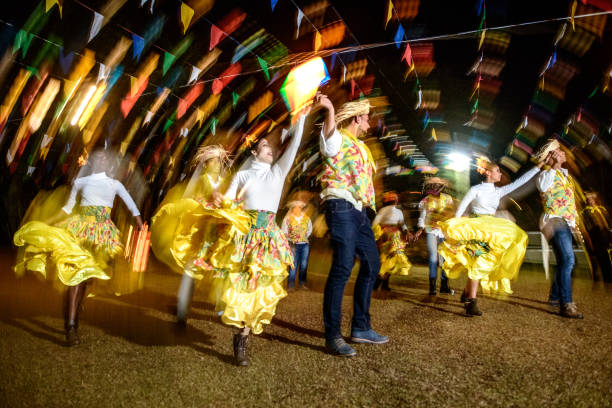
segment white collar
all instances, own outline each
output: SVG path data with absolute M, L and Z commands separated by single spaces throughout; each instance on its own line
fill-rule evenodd
M 101 172 L 99 173 L 94 173 L 89 176 L 90 178 L 95 179 L 99 179 L 108 178 L 108 177 L 105 172 Z
M 260 161 L 255 158 L 252 162 L 250 166 L 250 168 L 257 171 L 268 170 L 271 168 L 271 164 Z
M 214 189 L 216 190 L 219 186 L 221 182 L 221 177 L 219 177 L 217 182 L 214 181 L 212 177 L 208 174 L 206 174 L 207 178 L 208 178 L 209 182 L 213 188 Z

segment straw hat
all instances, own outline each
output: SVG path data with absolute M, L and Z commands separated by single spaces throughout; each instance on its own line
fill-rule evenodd
M 556 150 L 561 148 L 561 146 L 558 140 L 552 138 L 547 140 L 547 141 L 542 147 L 535 155 L 535 159 L 539 162 L 546 160 L 547 157 L 549 153 Z
M 338 125 L 345 121 L 353 117 L 361 115 L 368 114 L 371 106 L 369 100 L 364 98 L 360 100 L 352 102 L 345 102 L 342 106 L 338 111 L 335 116 L 335 120 Z
M 229 167 L 230 163 L 229 155 L 225 149 L 220 145 L 209 145 L 207 146 L 201 146 L 197 151 L 192 161 L 192 166 L 195 167 L 200 164 L 204 165 L 208 160 L 215 158 L 219 158 L 223 169 Z
M 440 184 L 446 187 L 450 184 L 449 183 L 446 179 L 439 177 L 426 177 L 424 181 L 424 185 Z

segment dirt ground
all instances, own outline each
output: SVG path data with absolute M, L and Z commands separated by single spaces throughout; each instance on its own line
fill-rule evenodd
M 329 261 L 329 253 L 313 251 L 308 279 L 310 289 L 293 292 L 280 303 L 273 323 L 251 341 L 252 366 L 243 369 L 232 365 L 231 329 L 220 323 L 203 287 L 197 291 L 186 330 L 177 329 L 173 315 L 180 278 L 153 260 L 145 277 L 145 288 L 127 297 L 97 296 L 85 300 L 80 329 L 82 344 L 71 348 L 64 347 L 61 295 L 48 284 L 30 275 L 17 280 L 11 269 L 15 254 L 6 248 L 0 255 L 0 406 L 179 407 L 306 406 L 336 407 L 359 406 L 445 406 L 462 407 L 485 406 L 557 406 L 588 407 L 612 405 L 612 288 L 584 279 L 574 279 L 574 298 L 586 319 L 568 320 L 549 312 L 545 301 L 549 283 L 540 267 L 524 266 L 512 296 L 481 295 L 482 318 L 465 318 L 458 294 L 427 297 L 427 267 L 415 265 L 410 276 L 391 279 L 392 293 L 375 292 L 371 308 L 374 329 L 391 337 L 387 345 L 355 345 L 358 355 L 350 360 L 325 354 L 322 319 L 322 292 Z M 343 311 L 343 332 L 349 336 L 353 286 L 348 284 Z M 451 285 L 458 290 L 464 283 L 456 280 Z

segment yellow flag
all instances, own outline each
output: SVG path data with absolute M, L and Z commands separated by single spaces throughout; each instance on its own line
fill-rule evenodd
M 486 33 L 486 29 L 484 30 L 482 30 L 481 35 L 479 42 L 478 50 L 480 50 L 484 41 Z
M 320 32 L 317 30 L 315 34 L 314 43 L 314 51 L 317 52 L 318 52 L 321 46 L 321 43 L 322 41 Z
M 575 31 L 575 25 L 574 18 L 577 6 L 577 0 L 574 0 L 573 4 L 572 4 L 570 20 L 572 27 L 573 31 Z
M 194 14 L 194 10 L 190 7 L 184 3 L 181 3 L 181 19 L 183 26 L 183 33 L 185 34 L 188 27 L 192 19 Z
M 60 18 L 62 18 L 62 6 L 59 1 L 60 0 L 46 0 L 45 5 L 46 3 L 46 7 L 45 11 L 48 12 L 56 3 L 58 6 L 60 14 Z
M 437 141 L 437 137 L 436 133 L 435 128 L 432 127 L 432 137 L 434 141 Z
M 130 92 L 130 96 L 134 96 L 138 90 L 138 78 L 130 75 L 130 85 L 131 83 Z
M 385 30 L 387 27 L 388 23 L 390 20 L 392 16 L 393 11 L 393 7 L 392 0 L 389 0 L 386 19 L 385 26 Z

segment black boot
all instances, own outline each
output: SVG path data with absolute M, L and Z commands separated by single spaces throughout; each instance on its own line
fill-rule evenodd
M 429 281 L 429 295 L 433 296 L 436 295 L 436 279 L 434 278 L 430 278 Z
M 378 290 L 380 287 L 383 281 L 377 275 L 375 283 L 373 287 L 373 290 Z
M 452 294 L 454 293 L 452 289 L 449 287 L 447 279 L 441 279 L 440 292 L 442 294 Z
M 65 327 L 65 334 L 66 342 L 67 346 L 75 346 L 79 344 L 80 344 L 80 340 L 77 329 L 77 326 L 75 322 L 68 322 Z
M 248 335 L 243 335 L 238 333 L 233 336 L 233 345 L 234 355 L 235 361 L 238 366 L 246 366 L 251 365 L 247 355 Z
M 479 316 L 483 315 L 477 304 L 477 299 L 475 298 L 471 298 L 466 302 L 465 307 L 466 311 L 466 315 L 470 317 L 475 316 Z
M 391 291 L 390 287 L 389 286 L 389 278 L 382 280 L 382 284 L 381 289 L 384 291 Z
M 468 300 L 468 296 L 465 290 L 464 290 L 461 295 L 460 302 L 465 304 Z

